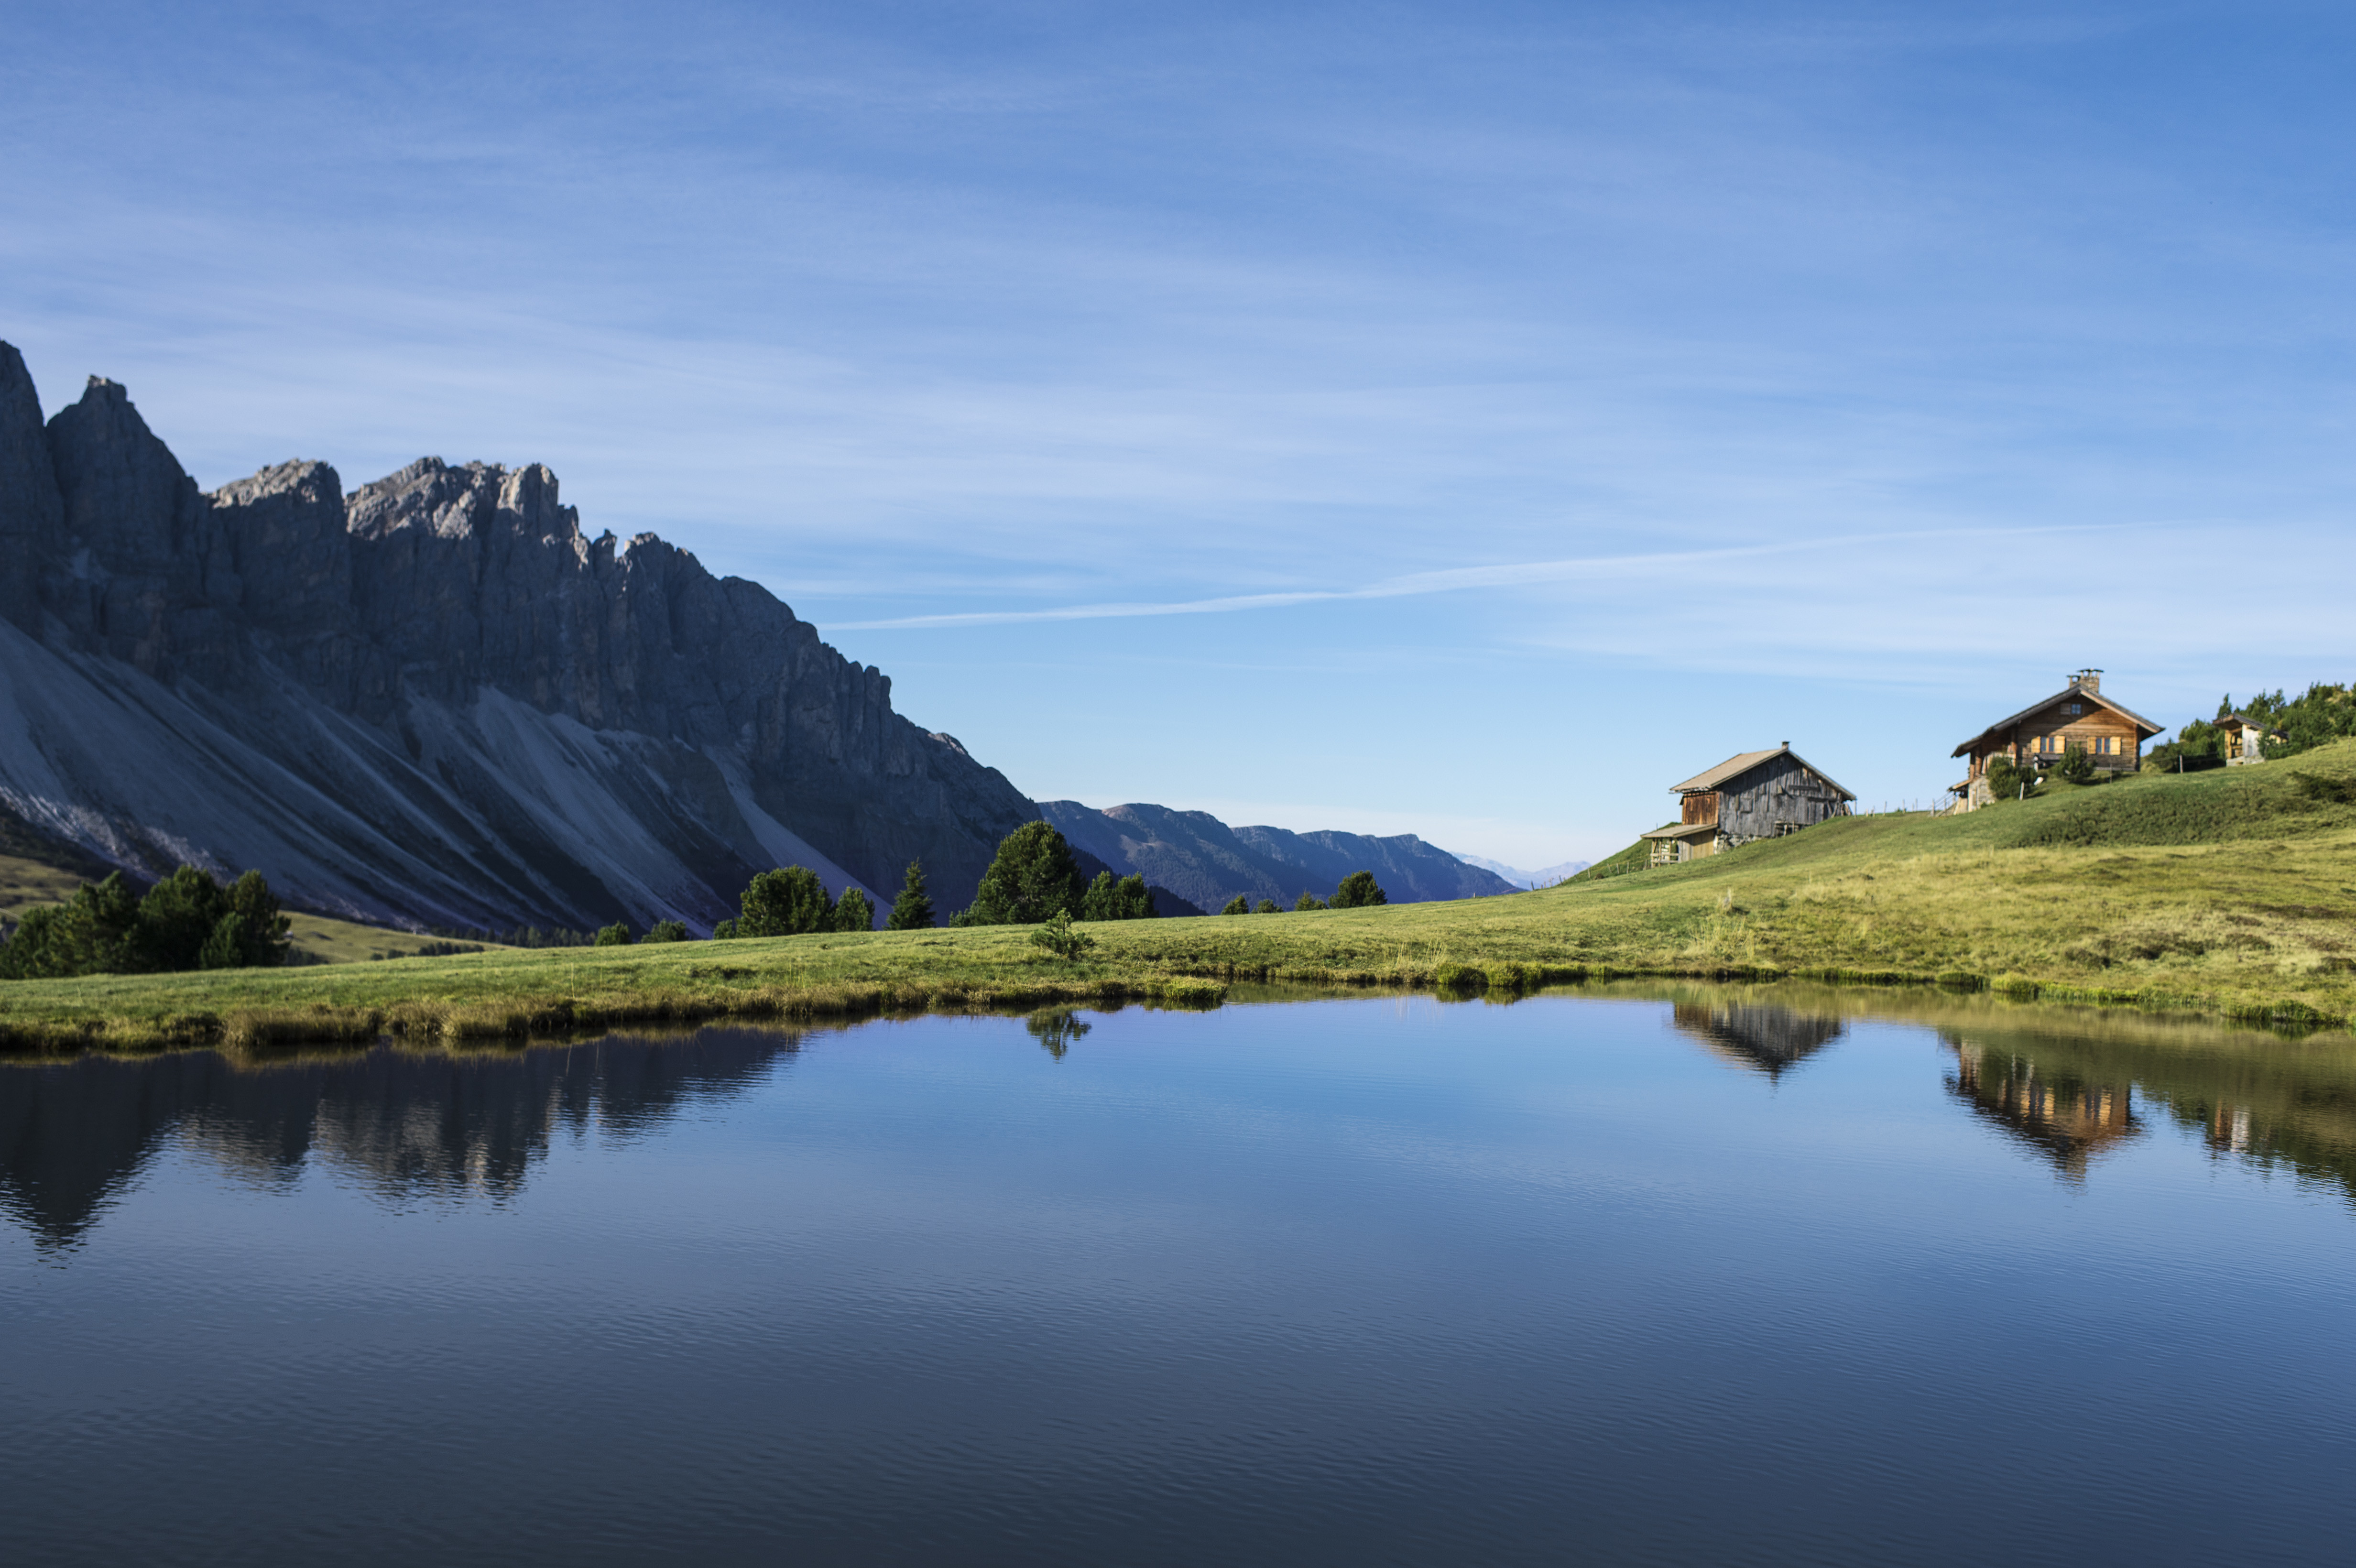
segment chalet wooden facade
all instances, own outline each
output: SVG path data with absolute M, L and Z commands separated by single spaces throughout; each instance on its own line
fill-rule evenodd
M 1797 756 L 1786 742 L 1772 750 L 1740 754 L 1671 788 L 1681 799 L 1681 821 L 1641 836 L 1652 843 L 1650 864 L 1658 865 L 1682 861 L 1766 837 L 1781 837 L 1834 816 L 1847 815 L 1855 795 Z
M 2140 766 L 2140 746 L 2164 729 L 2103 695 L 2100 670 L 2087 669 L 2072 674 L 2063 690 L 1993 725 L 1955 748 L 1952 756 L 1969 758 L 1966 777 L 1948 789 L 1959 798 L 1952 809 L 1967 811 L 1991 803 L 1993 796 L 1985 776 L 1988 763 L 1999 755 L 2022 767 L 2050 767 L 2059 763 L 2072 745 L 2083 747 L 2096 769 L 2116 773 L 2132 772 Z

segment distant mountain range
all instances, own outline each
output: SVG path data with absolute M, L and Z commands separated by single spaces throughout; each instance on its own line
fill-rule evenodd
M 1261 826 L 1232 827 L 1207 813 L 1139 803 L 1098 808 L 1064 799 L 1040 803 L 1039 810 L 1074 846 L 1123 873 L 1136 873 L 1207 912 L 1215 912 L 1237 895 L 1254 902 L 1267 898 L 1290 910 L 1303 891 L 1328 899 L 1343 878 L 1358 869 L 1371 870 L 1393 903 L 1506 894 L 1521 890 L 1490 871 L 1429 845 L 1414 835 L 1381 837 L 1331 831 L 1299 833 Z
M 1526 871 L 1487 858 L 1459 854 L 1456 858 L 1469 864 L 1490 871 L 1518 888 L 1532 889 L 1549 887 L 1589 867 L 1592 862 L 1586 860 L 1572 860 L 1534 871 Z

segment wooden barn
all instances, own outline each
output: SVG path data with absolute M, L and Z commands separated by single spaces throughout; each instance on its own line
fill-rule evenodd
M 2117 773 L 2135 771 L 2140 764 L 2140 745 L 2163 729 L 2101 694 L 2101 670 L 2084 669 L 2071 676 L 2063 690 L 1996 723 L 1957 746 L 1952 755 L 1969 758 L 1966 777 L 1948 789 L 1960 799 L 1953 809 L 1967 811 L 1991 803 L 1992 796 L 1984 777 L 1988 762 L 1999 754 L 2024 767 L 2049 767 L 2059 763 L 2071 744 L 2083 746 L 2097 769 Z
M 1641 836 L 1653 843 L 1650 864 L 1658 865 L 1686 860 L 1760 839 L 1783 836 L 1831 817 L 1847 815 L 1855 795 L 1801 759 L 1785 741 L 1775 749 L 1740 754 L 1672 788 L 1681 798 L 1681 821 Z

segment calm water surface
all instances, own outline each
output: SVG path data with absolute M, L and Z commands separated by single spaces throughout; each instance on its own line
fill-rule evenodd
M 1695 991 L 1681 1001 L 1547 997 L 1507 1007 L 1380 999 L 1026 1019 L 925 1019 L 798 1036 L 729 1030 L 461 1059 L 385 1051 L 259 1069 L 206 1055 L 0 1070 L 0 1562 L 336 1563 L 2345 1563 L 2356 1554 L 2356 1050 L 2084 1020 L 2082 1034 L 1993 1009 L 1935 1028 Z

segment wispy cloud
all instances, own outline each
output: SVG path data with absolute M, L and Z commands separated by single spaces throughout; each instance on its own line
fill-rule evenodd
M 962 627 L 1036 623 L 1226 613 L 1288 607 L 1307 603 L 1387 599 L 1574 581 L 1653 576 L 1703 564 L 1881 544 L 1922 544 L 1967 539 L 1987 543 L 2008 538 L 2110 531 L 2124 525 L 2061 525 L 2002 529 L 1948 529 L 1845 535 L 1740 547 L 1590 556 L 1480 566 L 1405 574 L 1350 589 L 1313 589 L 1214 597 L 1175 602 L 1129 602 L 920 615 L 830 624 L 830 630 L 850 631 Z

